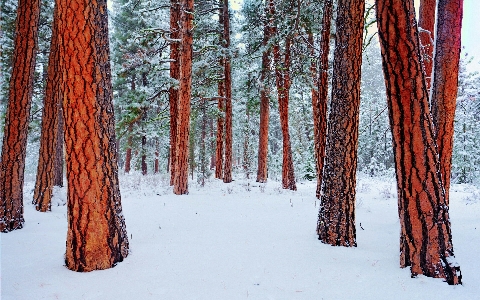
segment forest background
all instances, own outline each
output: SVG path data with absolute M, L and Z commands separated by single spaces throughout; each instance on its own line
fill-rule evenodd
M 146 174 L 156 172 L 167 173 L 169 152 L 168 89 L 173 82 L 169 76 L 169 44 L 163 33 L 169 29 L 169 3 L 129 0 L 110 1 L 112 10 L 110 20 L 115 109 L 120 168 L 125 171 L 127 151 L 131 151 L 131 169 L 141 171 L 143 162 L 147 169 Z M 197 1 L 195 22 L 192 107 L 189 164 L 192 179 L 200 182 L 211 176 L 215 158 L 216 119 L 223 114 L 212 100 L 217 94 L 218 75 L 220 71 L 219 58 L 223 55 L 230 55 L 232 60 L 233 104 L 233 157 L 234 173 L 249 177 L 256 172 L 259 123 L 262 23 L 257 9 L 260 2 L 252 0 L 232 3 L 231 46 L 227 49 L 220 47 L 218 34 L 220 27 L 216 11 L 209 9 L 214 1 Z M 393 176 L 393 158 L 380 53 L 376 35 L 373 10 L 367 10 L 366 25 L 363 56 L 358 169 L 371 176 Z M 478 59 L 469 53 L 478 53 L 471 23 L 478 8 L 472 1 L 465 1 L 463 40 L 468 47 L 462 50 L 455 130 L 452 176 L 452 182 L 480 184 L 480 122 Z M 297 180 L 315 180 L 315 162 L 313 152 L 313 123 L 311 107 L 311 83 L 308 61 L 312 59 L 304 45 L 298 44 L 294 56 L 289 116 L 293 158 Z M 53 2 L 43 1 L 35 84 L 32 104 L 26 170 L 26 179 L 35 177 L 40 134 L 42 103 L 47 71 Z M 2 129 L 6 108 L 11 56 L 13 48 L 13 30 L 16 8 L 16 0 L 1 0 L 2 11 L 0 115 Z M 270 88 L 270 121 L 268 158 L 268 177 L 276 180 L 281 179 L 282 157 L 282 137 L 275 88 Z M 313 4 L 303 15 L 319 25 L 320 11 Z

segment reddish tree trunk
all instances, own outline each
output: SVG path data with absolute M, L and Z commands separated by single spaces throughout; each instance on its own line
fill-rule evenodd
M 259 138 L 258 159 L 257 182 L 263 183 L 267 182 L 268 172 L 267 166 L 268 156 L 268 138 L 269 116 L 269 91 L 267 78 L 270 67 L 270 50 L 265 50 L 262 54 L 262 68 L 260 76 L 261 89 L 260 90 L 260 111 Z M 265 8 L 265 16 L 266 20 L 264 26 L 264 35 L 262 43 L 262 47 L 267 47 L 273 22 L 273 15 L 269 12 L 274 8 L 269 6 L 273 6 L 273 1 L 269 1 Z
M 58 66 L 59 58 L 58 54 L 57 35 L 58 17 L 54 18 L 53 28 L 48 65 L 48 70 L 47 81 L 43 105 L 41 134 L 39 156 L 35 188 L 33 202 L 37 211 L 45 212 L 51 210 L 51 200 L 53 193 L 53 189 L 55 178 L 55 164 L 57 160 L 58 152 L 57 145 L 60 140 L 63 145 L 63 136 L 59 138 L 58 136 L 60 132 L 59 128 L 61 97 L 61 93 L 59 88 L 60 74 Z M 60 158 L 64 158 L 62 152 Z M 59 13 L 55 10 L 55 14 Z
M 68 188 L 68 225 L 65 260 L 66 268 L 81 272 L 111 268 L 128 256 L 128 240 L 122 210 L 118 179 L 112 94 L 108 31 L 107 1 L 73 0 L 68 2 L 58 0 L 59 46 L 60 67 L 62 76 L 63 106 L 65 129 L 65 140 Z
M 218 109 L 220 114 L 217 119 L 217 128 L 216 145 L 215 178 L 223 179 L 224 153 L 224 141 L 225 109 L 225 98 L 226 94 L 225 81 L 225 59 L 226 58 L 222 57 L 219 62 L 220 65 L 223 69 L 222 79 L 218 83 L 218 93 L 219 97 L 218 102 Z M 219 0 L 219 5 L 223 8 L 219 13 L 219 24 L 223 29 L 224 25 L 223 0 Z M 220 45 L 223 45 L 223 32 L 222 30 L 219 40 Z
M 324 171 L 320 209 L 317 229 L 320 240 L 325 243 L 337 246 L 356 247 L 355 210 L 355 197 L 357 158 L 361 71 L 364 16 L 365 2 L 361 0 L 340 0 L 338 4 L 339 9 L 337 14 L 333 77 L 332 82 L 332 95 L 331 110 L 328 123 L 328 132 Z
M 40 0 L 19 0 L 18 4 L 13 56 L 12 57 L 12 73 L 9 86 L 8 107 L 6 115 L 0 165 L 0 232 L 7 232 L 22 228 L 24 223 L 23 210 L 23 188 L 28 126 L 32 94 L 38 35 L 38 30 L 40 10 Z
M 184 194 L 188 194 L 188 152 L 190 121 L 190 110 L 192 71 L 193 37 L 193 0 L 181 0 L 181 17 L 180 23 L 181 32 L 180 69 L 180 77 L 178 111 L 177 130 L 175 175 L 174 182 L 174 193 L 178 195 Z
M 420 40 L 422 57 L 422 62 L 425 74 L 425 78 L 426 82 L 427 90 L 430 91 L 432 79 L 432 72 L 434 59 L 433 54 L 434 49 L 435 31 L 435 16 L 436 4 L 437 0 L 420 0 L 419 17 L 419 22 L 418 26 L 422 28 L 422 31 L 419 32 L 419 36 Z
M 431 102 L 433 121 L 435 129 L 436 141 L 440 159 L 440 170 L 445 190 L 445 195 L 447 206 L 449 203 L 449 193 L 451 173 L 451 167 L 453 147 L 454 121 L 458 84 L 458 79 L 459 63 L 461 47 L 461 31 L 463 8 L 463 0 L 439 0 L 438 5 L 437 37 L 435 48 L 434 77 Z
M 224 149 L 225 156 L 223 172 L 223 180 L 226 184 L 232 181 L 232 166 L 233 146 L 232 103 L 232 91 L 231 68 L 230 55 L 225 53 L 224 62 L 224 71 L 225 93 L 225 151 Z M 229 15 L 228 0 L 224 0 L 223 11 L 223 23 L 224 27 L 223 33 L 224 47 L 227 53 L 230 46 L 230 28 Z
M 460 268 L 455 264 L 448 208 L 440 173 L 439 161 L 428 103 L 428 95 L 421 63 L 421 53 L 417 28 L 415 21 L 413 0 L 401 2 L 394 0 L 376 0 L 378 29 L 381 48 L 394 150 L 397 182 L 399 213 L 401 229 L 400 248 L 400 267 L 411 267 L 412 277 L 421 274 L 430 277 L 445 278 L 449 284 L 461 284 Z
M 180 37 L 180 31 L 179 27 L 180 17 L 180 6 L 178 0 L 170 0 L 170 38 L 174 40 L 170 45 L 170 77 L 179 81 L 180 75 L 180 53 L 179 49 L 180 45 L 177 41 Z M 170 122 L 170 146 L 169 155 L 170 185 L 174 185 L 176 158 L 176 144 L 177 130 L 178 108 L 179 94 L 178 87 L 171 87 L 169 90 Z
M 318 70 L 319 74 L 316 74 L 316 69 L 312 64 L 312 73 L 314 76 L 314 85 L 315 87 L 312 91 L 312 101 L 314 125 L 314 145 L 316 164 L 317 180 L 316 197 L 320 199 L 322 181 L 323 179 L 323 171 L 325 156 L 327 129 L 327 114 L 328 92 L 328 57 L 330 49 L 330 39 L 331 23 L 333 12 L 333 0 L 325 0 L 324 4 L 322 20 L 322 25 L 320 45 L 320 54 Z M 312 35 L 310 43 L 313 47 L 313 36 Z M 312 55 L 314 54 L 312 46 Z
M 288 118 L 288 109 L 290 82 L 289 67 L 290 69 L 290 57 L 291 37 L 287 36 L 285 43 L 285 52 L 283 62 L 281 58 L 280 48 L 278 44 L 275 45 L 273 50 L 274 54 L 276 82 L 278 96 L 280 120 L 283 140 L 282 180 L 282 185 L 284 189 L 297 190 L 296 186 L 294 172 L 292 155 L 289 131 Z

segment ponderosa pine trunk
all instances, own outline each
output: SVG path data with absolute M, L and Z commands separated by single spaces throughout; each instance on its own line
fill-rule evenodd
M 218 84 L 218 92 L 219 96 L 218 101 L 218 109 L 220 114 L 217 119 L 216 147 L 215 156 L 215 178 L 223 179 L 223 170 L 224 140 L 224 96 L 225 98 L 224 91 L 225 91 L 224 86 L 224 82 L 222 79 Z
M 260 82 L 261 86 L 260 91 L 260 113 L 259 136 L 258 159 L 258 166 L 256 182 L 264 183 L 267 182 L 268 174 L 268 168 L 267 164 L 268 158 L 268 149 L 269 115 L 270 111 L 269 98 L 270 88 L 269 90 L 268 75 L 270 68 L 270 55 L 271 51 L 267 48 L 273 24 L 273 16 L 271 13 L 274 4 L 273 1 L 269 1 L 265 6 L 265 15 L 264 34 L 262 42 L 262 46 L 265 48 L 262 54 L 262 67 L 260 75 Z
M 159 137 L 155 138 L 155 152 L 154 169 L 154 174 L 158 174 L 159 172 L 159 150 L 160 152 L 159 145 Z
M 127 141 L 127 145 L 125 161 L 125 165 L 124 170 L 127 175 L 130 172 L 131 168 L 132 152 L 133 138 L 132 134 L 133 128 L 133 123 L 131 123 L 128 125 L 127 134 L 128 134 Z
M 225 74 L 224 70 L 225 66 L 225 58 L 221 56 L 219 63 L 221 70 L 220 74 L 221 78 L 218 84 L 218 96 L 219 96 L 217 105 L 219 113 L 217 120 L 216 146 L 215 159 L 215 178 L 223 179 L 224 153 L 224 144 L 225 106 L 225 94 L 226 90 L 225 85 Z M 219 11 L 219 24 L 221 29 L 219 37 L 219 41 L 220 45 L 223 45 L 223 32 L 224 24 L 223 4 L 223 0 L 219 0 L 219 5 L 221 8 Z
M 320 199 L 323 176 L 323 171 L 325 160 L 325 154 L 327 134 L 327 120 L 328 114 L 327 110 L 328 98 L 328 67 L 329 69 L 328 59 L 330 48 L 330 40 L 331 22 L 333 14 L 333 0 L 325 0 L 323 9 L 322 22 L 322 27 L 320 41 L 320 53 L 318 69 L 319 74 L 314 76 L 314 88 L 312 91 L 312 101 L 314 125 L 314 138 L 317 178 L 316 197 Z M 313 35 L 310 41 L 313 47 Z
M 127 175 L 131 170 L 132 151 L 133 143 L 133 138 L 132 134 L 133 130 L 133 126 L 136 121 L 134 120 L 129 122 L 127 129 L 127 135 L 128 133 L 127 142 L 127 146 L 126 153 L 124 170 Z M 136 78 L 136 74 L 132 74 L 131 81 L 130 91 L 135 91 L 136 89 L 136 84 L 135 82 Z
M 224 0 L 223 9 L 223 46 L 225 51 L 224 56 L 224 72 L 225 94 L 225 147 L 224 151 L 225 155 L 223 173 L 223 179 L 224 183 L 228 183 L 232 182 L 232 170 L 233 132 L 232 97 L 232 90 L 231 67 L 231 61 L 229 52 L 230 42 L 230 24 L 229 13 L 228 0 Z
M 282 165 L 282 187 L 285 189 L 296 190 L 296 187 L 290 138 L 289 130 L 288 117 L 289 94 L 291 82 L 290 77 L 290 61 L 292 36 L 288 35 L 285 39 L 285 50 L 283 55 L 282 55 L 278 41 L 273 48 L 273 54 L 275 66 L 275 73 L 278 98 L 280 122 L 282 133 L 282 148 L 283 152 Z M 270 9 L 271 14 L 275 16 L 275 9 L 272 3 Z M 277 29 L 274 25 L 271 31 L 273 35 L 277 33 Z
M 141 153 L 142 151 L 141 162 L 141 167 L 142 175 L 147 175 L 148 171 L 146 159 L 146 151 L 147 140 L 145 135 L 142 135 L 141 141 L 142 148 Z
M 461 31 L 463 8 L 463 0 L 439 0 L 438 4 L 437 19 L 437 25 L 434 68 L 434 75 L 432 91 L 431 106 L 437 146 L 440 159 L 440 170 L 445 190 L 445 195 L 447 206 L 449 203 L 449 194 L 453 145 L 454 122 L 458 84 L 458 76 L 461 45 Z
M 392 133 L 397 183 L 399 214 L 401 228 L 400 245 L 400 264 L 402 268 L 410 266 L 412 277 L 421 274 L 429 277 L 444 278 L 450 284 L 461 284 L 461 274 L 459 266 L 455 264 L 448 207 L 440 173 L 440 165 L 428 103 L 428 94 L 421 62 L 421 53 L 418 32 L 414 16 L 414 1 L 376 0 L 378 32 L 381 46 L 390 122 Z
M 0 165 L 0 232 L 7 232 L 22 228 L 24 223 L 23 210 L 23 190 L 25 162 L 30 109 L 32 96 L 36 54 L 38 42 L 38 33 L 40 9 L 40 0 L 19 0 L 18 4 L 14 44 L 14 52 L 12 56 L 12 73 L 9 84 L 8 105 L 5 122 Z
M 33 202 L 37 211 L 45 212 L 51 210 L 51 202 L 56 174 L 55 169 L 58 153 L 57 145 L 59 142 L 59 128 L 61 98 L 60 83 L 60 70 L 58 66 L 59 60 L 57 32 L 58 21 L 58 17 L 54 17 L 48 65 L 46 89 L 43 101 L 42 121 L 40 143 L 39 156 Z M 58 14 L 56 6 L 54 15 Z M 60 139 L 63 145 L 63 135 Z M 63 152 L 60 157 L 63 158 Z
M 144 126 L 146 118 L 147 118 L 147 107 L 142 108 L 142 116 L 141 114 L 142 122 L 142 132 L 141 143 L 142 147 L 141 152 L 142 153 L 141 160 L 141 165 L 142 175 L 146 176 L 148 172 L 147 161 L 147 148 L 146 150 L 147 143 L 147 139 Z M 145 89 L 148 83 L 147 78 L 147 73 L 143 71 L 142 76 L 142 84 Z
M 274 57 L 276 68 L 276 78 L 279 108 L 279 113 L 283 139 L 282 142 L 283 157 L 282 162 L 282 187 L 285 189 L 296 190 L 296 187 L 291 146 L 288 121 L 288 109 L 290 85 L 291 85 L 289 72 L 290 64 L 290 57 L 291 37 L 287 36 L 285 43 L 285 51 L 283 63 L 281 63 L 281 58 L 280 49 L 278 44 L 274 46 Z
M 62 104 L 59 100 L 57 103 L 58 107 L 58 112 L 57 116 L 58 118 L 57 135 L 57 139 L 55 151 L 54 173 L 54 186 L 63 187 L 64 185 L 63 180 L 64 158 L 64 132 L 63 115 Z M 58 94 L 58 99 L 62 98 Z
M 430 91 L 432 80 L 432 71 L 434 62 L 433 51 L 434 53 L 435 29 L 435 15 L 437 0 L 420 0 L 419 15 L 418 26 L 423 29 L 419 33 L 420 42 L 421 48 L 423 69 L 425 73 L 425 78 L 426 82 L 427 90 Z
M 336 24 L 336 31 L 333 72 L 331 109 L 328 122 L 328 132 L 322 188 L 321 203 L 319 214 L 317 230 L 320 240 L 324 243 L 336 246 L 356 247 L 355 206 L 355 198 L 359 116 L 361 71 L 365 0 L 339 0 Z
M 61 88 L 63 92 L 63 104 L 68 191 L 67 210 L 68 227 L 65 260 L 66 267 L 71 270 L 82 272 L 111 268 L 128 256 L 128 241 L 122 209 L 119 189 L 112 89 L 108 33 L 107 0 L 77 0 L 65 1 L 57 0 L 58 12 L 59 65 L 62 77 Z
M 193 0 L 180 0 L 181 9 L 180 27 L 181 36 L 180 59 L 180 75 L 177 128 L 175 170 L 174 187 L 173 192 L 178 195 L 184 194 L 188 194 L 188 163 L 189 153 L 188 148 L 189 142 L 190 116 L 191 106 L 190 108 L 191 92 L 192 70 L 193 40 Z
M 179 27 L 180 17 L 180 5 L 178 0 L 170 0 L 170 37 L 173 41 L 170 44 L 170 77 L 178 81 L 180 77 L 180 44 L 178 41 L 180 38 L 180 31 Z M 170 181 L 170 185 L 174 184 L 175 173 L 176 145 L 177 130 L 178 108 L 179 94 L 178 87 L 171 86 L 169 90 L 170 121 L 170 140 L 169 159 Z

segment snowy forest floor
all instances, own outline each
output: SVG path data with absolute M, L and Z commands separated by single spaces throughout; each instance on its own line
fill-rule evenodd
M 374 179 L 360 175 L 357 187 L 357 248 L 340 248 L 323 244 L 318 240 L 315 232 L 319 201 L 315 197 L 315 182 L 298 183 L 298 192 L 282 190 L 279 183 L 270 181 L 262 187 L 254 181 L 237 180 L 227 185 L 218 180 L 210 180 L 203 188 L 191 183 L 189 196 L 174 196 L 164 176 L 142 176 L 134 174 L 121 177 L 122 202 L 130 243 L 131 254 L 113 269 L 78 274 L 65 268 L 63 259 L 67 226 L 66 206 L 55 206 L 66 201 L 66 188 L 56 191 L 52 213 L 38 213 L 31 204 L 34 180 L 25 183 L 25 228 L 8 234 L 1 234 L 1 299 L 199 299 L 468 299 L 478 299 L 480 292 L 480 200 L 480 193 L 475 187 L 464 185 L 453 185 L 451 191 L 451 217 L 455 254 L 463 274 L 463 286 L 449 286 L 440 279 L 433 279 L 420 276 L 412 280 L 409 269 L 399 269 L 399 226 L 395 183 L 393 179 Z

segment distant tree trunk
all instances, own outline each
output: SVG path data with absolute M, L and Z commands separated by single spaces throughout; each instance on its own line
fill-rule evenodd
M 141 165 L 142 175 L 146 176 L 148 172 L 147 161 L 147 148 L 146 150 L 147 144 L 147 139 L 145 129 L 143 125 L 145 123 L 147 116 L 147 108 L 142 109 L 142 139 L 141 137 L 142 143 L 142 148 Z M 146 72 L 142 72 L 142 83 L 143 87 L 146 87 L 148 83 L 147 80 L 147 76 Z
M 420 0 L 419 17 L 419 22 L 418 26 L 423 29 L 419 33 L 421 48 L 423 69 L 425 73 L 425 78 L 426 82 L 427 90 L 430 91 L 432 79 L 433 57 L 435 34 L 435 16 L 436 6 L 437 0 Z
M 260 81 L 261 85 L 260 92 L 260 113 L 259 136 L 258 159 L 257 182 L 263 183 L 267 182 L 268 172 L 267 173 L 268 147 L 268 138 L 269 116 L 269 91 L 267 78 L 270 66 L 270 50 L 264 50 L 262 54 L 262 67 L 260 75 Z M 273 16 L 270 12 L 270 6 L 273 6 L 273 1 L 269 1 L 265 8 L 265 16 L 266 20 L 264 26 L 264 34 L 262 44 L 263 48 L 267 46 L 269 40 L 271 28 L 273 24 Z
M 154 170 L 154 174 L 158 174 L 159 172 L 159 139 L 158 137 L 156 138 L 155 139 L 155 153 Z
M 223 56 L 220 60 L 220 65 L 223 69 L 222 79 L 218 83 L 218 93 L 219 97 L 218 102 L 218 109 L 220 114 L 217 119 L 216 151 L 215 172 L 215 178 L 223 179 L 224 152 L 224 127 L 225 119 L 224 115 L 225 111 L 225 95 L 226 91 L 225 84 L 225 59 Z M 221 5 L 222 9 L 219 13 L 219 23 L 222 28 L 224 27 L 223 0 L 219 0 L 219 5 Z M 220 36 L 220 44 L 223 45 L 223 30 Z
M 213 149 L 215 149 L 214 130 L 213 119 L 209 117 L 210 138 L 211 144 L 210 143 L 210 148 L 212 151 L 210 162 L 210 170 L 214 170 L 215 166 L 215 152 L 213 152 Z
M 7 232 L 22 228 L 24 223 L 23 210 L 23 194 L 24 172 L 27 140 L 27 136 L 32 95 L 35 64 L 38 41 L 38 32 L 40 9 L 40 0 L 19 0 L 18 4 L 14 45 L 14 52 L 12 56 L 12 73 L 9 86 L 8 107 L 6 115 L 0 165 L 0 232 Z
M 356 247 L 355 208 L 355 197 L 357 158 L 361 71 L 365 0 L 339 0 L 336 24 L 336 42 L 334 56 L 334 66 L 332 84 L 332 98 L 328 124 L 328 132 L 322 188 L 321 203 L 318 222 L 318 232 L 319 238 L 322 242 L 336 246 Z
M 72 270 L 82 272 L 111 268 L 128 256 L 128 239 L 122 210 L 117 171 L 117 158 L 115 148 L 115 131 L 113 109 L 108 31 L 107 1 L 72 0 L 72 1 L 57 1 L 59 11 L 58 20 L 60 69 L 62 77 L 63 105 L 65 128 L 65 138 L 68 190 L 68 225 L 65 260 L 66 267 Z
M 59 154 L 62 160 L 64 154 L 58 152 L 58 144 L 60 139 L 63 146 L 63 135 L 59 139 L 58 135 L 64 133 L 59 130 L 61 95 L 59 87 L 60 75 L 60 71 L 58 67 L 59 58 L 58 53 L 58 44 L 57 34 L 58 18 L 54 18 L 53 29 L 49 56 L 46 88 L 43 102 L 42 121 L 40 145 L 36 181 L 33 202 L 37 211 L 45 212 L 51 210 L 51 202 L 56 172 L 55 167 Z
M 288 106 L 290 85 L 291 85 L 289 72 L 290 64 L 290 60 L 291 36 L 287 36 L 285 43 L 285 52 L 283 62 L 281 58 L 280 47 L 277 43 L 273 50 L 274 54 L 276 81 L 278 97 L 280 120 L 283 138 L 283 149 L 282 172 L 282 185 L 284 189 L 296 190 L 296 187 L 291 146 L 288 121 Z
M 454 121 L 458 84 L 458 79 L 459 63 L 461 47 L 461 31 L 463 8 L 463 0 L 439 0 L 438 5 L 437 37 L 435 48 L 434 77 L 431 102 L 433 121 L 435 130 L 436 142 L 440 160 L 440 170 L 445 190 L 445 197 L 447 206 L 449 203 L 449 194 L 453 145 Z
M 170 146 L 169 155 L 170 185 L 174 185 L 176 158 L 176 146 L 178 110 L 179 92 L 178 87 L 170 87 L 169 92 L 170 120 Z M 180 17 L 180 7 L 179 0 L 170 0 L 170 39 L 176 40 L 180 39 L 180 31 L 179 27 Z M 179 81 L 180 75 L 180 43 L 175 41 L 170 43 L 170 77 Z
M 228 50 L 230 46 L 230 28 L 229 15 L 228 0 L 224 0 L 223 11 L 223 19 L 224 31 L 223 35 L 225 52 L 224 63 L 225 96 L 225 157 L 223 173 L 223 180 L 226 184 L 232 182 L 232 160 L 233 142 L 232 107 L 232 91 L 231 68 L 230 55 L 228 54 Z
M 201 124 L 201 128 L 200 151 L 200 171 L 201 175 L 200 180 L 200 185 L 203 187 L 205 184 L 205 180 L 207 177 L 207 167 L 208 161 L 206 155 L 206 134 L 207 120 L 206 105 L 207 107 L 206 101 L 203 97 L 201 100 L 202 101 L 201 106 L 202 119 Z
M 444 278 L 450 284 L 461 284 L 460 268 L 454 263 L 454 258 L 449 214 L 440 173 L 439 158 L 437 152 L 428 103 L 428 95 L 421 63 L 421 55 L 418 32 L 414 16 L 414 1 L 376 0 L 378 28 L 386 86 L 388 107 L 393 140 L 401 231 L 400 246 L 400 267 L 411 266 L 412 277 L 421 274 L 429 277 Z
M 59 101 L 57 101 L 58 111 L 57 117 L 58 119 L 57 134 L 57 138 L 55 151 L 54 174 L 55 172 L 54 179 L 54 186 L 63 187 L 64 183 L 63 182 L 64 156 L 64 146 L 63 148 L 64 140 L 64 131 L 63 116 L 62 103 Z M 58 95 L 58 100 L 60 100 L 60 95 Z
M 127 133 L 128 131 L 127 144 L 126 154 L 125 163 L 125 173 L 127 174 L 129 173 L 131 169 L 132 149 L 132 142 L 133 138 L 132 135 L 133 127 L 133 123 L 130 123 L 128 126 Z
M 333 14 L 333 0 L 325 0 L 323 9 L 321 37 L 320 44 L 320 54 L 318 70 L 319 74 L 314 76 L 314 86 L 317 88 L 312 90 L 312 99 L 314 126 L 314 145 L 316 164 L 317 180 L 316 197 L 320 200 L 321 189 L 323 177 L 323 171 L 325 159 L 325 155 L 327 132 L 327 124 L 328 84 L 328 70 L 329 66 L 328 62 L 328 58 L 330 50 L 330 40 L 331 22 Z M 312 34 L 311 41 L 313 47 L 313 36 Z M 312 46 L 312 55 L 314 52 Z
M 127 174 L 130 172 L 131 168 L 132 152 L 133 140 L 133 136 L 132 136 L 134 121 L 131 121 L 128 126 L 127 131 L 128 136 L 127 139 L 127 145 L 125 163 L 125 173 Z M 136 75 L 132 74 L 130 91 L 135 91 L 136 89 L 136 83 L 135 85 Z
M 245 173 L 247 179 L 250 179 L 250 161 L 249 148 L 250 140 L 249 142 L 250 128 L 249 124 L 250 120 L 250 114 L 248 104 L 247 102 L 246 109 L 246 124 L 243 134 L 244 132 L 243 153 L 243 169 Z M 250 77 L 247 86 L 248 92 L 250 92 Z
M 181 0 L 181 17 L 180 26 L 182 43 L 181 41 L 180 60 L 181 64 L 180 69 L 180 77 L 178 111 L 176 151 L 176 158 L 174 188 L 174 193 L 178 195 L 184 194 L 188 194 L 188 150 L 190 122 L 190 108 L 192 72 L 193 36 L 193 0 Z
M 147 140 L 145 135 L 143 133 L 142 138 L 142 148 L 141 165 L 142 175 L 147 175 L 148 171 L 146 159 L 146 151 Z

